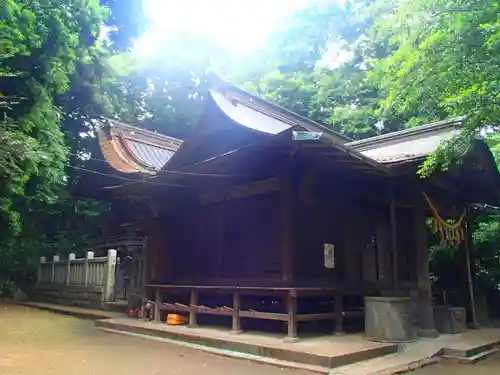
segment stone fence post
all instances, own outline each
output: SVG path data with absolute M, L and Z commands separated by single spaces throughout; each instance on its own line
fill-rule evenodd
M 70 253 L 68 259 L 67 263 L 66 278 L 66 285 L 70 285 L 70 279 L 71 265 L 71 261 L 74 261 L 76 258 L 76 254 L 74 253 Z
M 53 255 L 52 265 L 51 272 L 51 279 L 50 284 L 53 285 L 54 285 L 55 281 L 55 264 L 60 261 L 59 255 Z
M 94 253 L 91 251 L 87 251 L 85 255 L 84 266 L 84 278 L 83 282 L 86 287 L 89 283 L 89 260 L 95 259 L 94 258 Z
M 104 293 L 103 300 L 106 302 L 112 302 L 114 299 L 115 276 L 117 259 L 117 251 L 113 249 L 109 249 L 107 255 L 106 269 L 104 273 L 105 277 L 104 282 Z
M 42 282 L 42 270 L 43 266 L 46 262 L 46 257 L 42 256 L 41 258 L 40 256 L 40 261 L 38 271 L 37 284 L 41 284 Z

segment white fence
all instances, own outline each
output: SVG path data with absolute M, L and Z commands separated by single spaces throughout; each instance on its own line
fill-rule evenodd
M 74 289 L 80 287 L 96 287 L 102 290 L 102 301 L 109 302 L 114 301 L 115 270 L 116 272 L 117 250 L 108 250 L 107 257 L 94 257 L 94 253 L 90 251 L 86 252 L 85 258 L 76 258 L 75 254 L 69 254 L 68 259 L 62 261 L 58 255 L 54 255 L 52 261 L 47 261 L 45 257 L 41 257 L 38 274 L 37 283 L 38 287 L 49 286 L 62 290 L 67 289 Z

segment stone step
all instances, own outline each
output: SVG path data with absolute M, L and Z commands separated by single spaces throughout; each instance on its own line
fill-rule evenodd
M 472 346 L 468 348 L 449 348 L 445 347 L 443 353 L 443 357 L 464 358 L 470 358 L 482 353 L 487 352 L 499 346 L 500 340 L 496 341 L 491 341 L 484 344 Z
M 217 349 L 240 353 L 242 355 L 254 355 L 284 362 L 293 362 L 320 368 L 333 368 L 350 364 L 373 358 L 380 357 L 397 352 L 398 348 L 397 344 L 377 344 L 366 342 L 366 346 L 354 347 L 352 351 L 336 350 L 336 345 L 342 345 L 339 339 L 332 347 L 332 351 L 327 353 L 323 350 L 314 350 L 315 345 L 329 345 L 327 340 L 314 344 L 306 339 L 295 344 L 283 344 L 281 337 L 269 339 L 265 334 L 261 335 L 244 332 L 238 335 L 216 329 L 199 327 L 195 329 L 179 326 L 170 326 L 162 324 L 124 318 L 120 319 L 101 320 L 94 323 L 97 328 L 111 330 L 115 333 L 129 333 L 140 334 L 146 337 L 154 337 L 169 340 L 173 342 L 194 344 Z M 348 337 L 345 345 L 351 345 Z
M 459 357 L 447 355 L 443 355 L 444 360 L 445 359 L 464 364 L 473 364 L 490 356 L 498 352 L 499 348 L 495 347 L 494 348 L 480 352 L 474 355 L 467 357 Z
M 277 359 L 273 358 L 256 355 L 217 348 L 209 347 L 208 346 L 185 342 L 133 332 L 126 332 L 122 330 L 117 330 L 97 326 L 98 330 L 110 333 L 119 334 L 150 340 L 184 346 L 190 348 L 200 350 L 209 353 L 226 357 L 245 360 L 250 360 L 254 362 L 265 364 L 282 368 L 288 368 L 298 370 L 304 370 L 313 373 L 328 375 L 331 370 L 327 367 L 314 365 Z

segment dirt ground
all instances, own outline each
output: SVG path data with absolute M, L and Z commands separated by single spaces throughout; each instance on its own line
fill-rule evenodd
M 95 330 L 92 322 L 72 317 L 59 315 L 30 308 L 12 305 L 0 304 L 0 375 L 81 375 L 85 374 L 104 375 L 116 374 L 123 375 L 174 375 L 179 374 L 230 375 L 310 375 L 311 373 L 254 363 L 250 361 L 226 358 L 175 345 L 120 335 L 106 333 Z M 495 356 L 475 365 L 440 364 L 414 372 L 413 375 L 468 375 L 473 371 L 475 375 L 491 375 L 500 373 L 500 356 Z
M 410 374 L 414 375 L 483 375 L 495 375 L 500 374 L 500 354 L 498 353 L 475 364 L 455 364 L 447 361 L 443 361 L 435 365 L 423 368 Z
M 89 375 L 171 375 L 184 374 L 223 375 L 227 374 L 236 375 L 308 375 L 312 373 L 254 363 L 250 361 L 222 357 L 175 345 L 126 336 L 102 332 L 93 328 L 93 322 L 30 308 L 12 305 L 0 305 L 0 375 Z

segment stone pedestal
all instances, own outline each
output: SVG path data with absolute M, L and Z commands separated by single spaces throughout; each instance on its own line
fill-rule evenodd
M 365 334 L 368 339 L 381 342 L 409 342 L 417 340 L 414 328 L 412 324 L 410 298 L 408 297 L 365 297 Z

